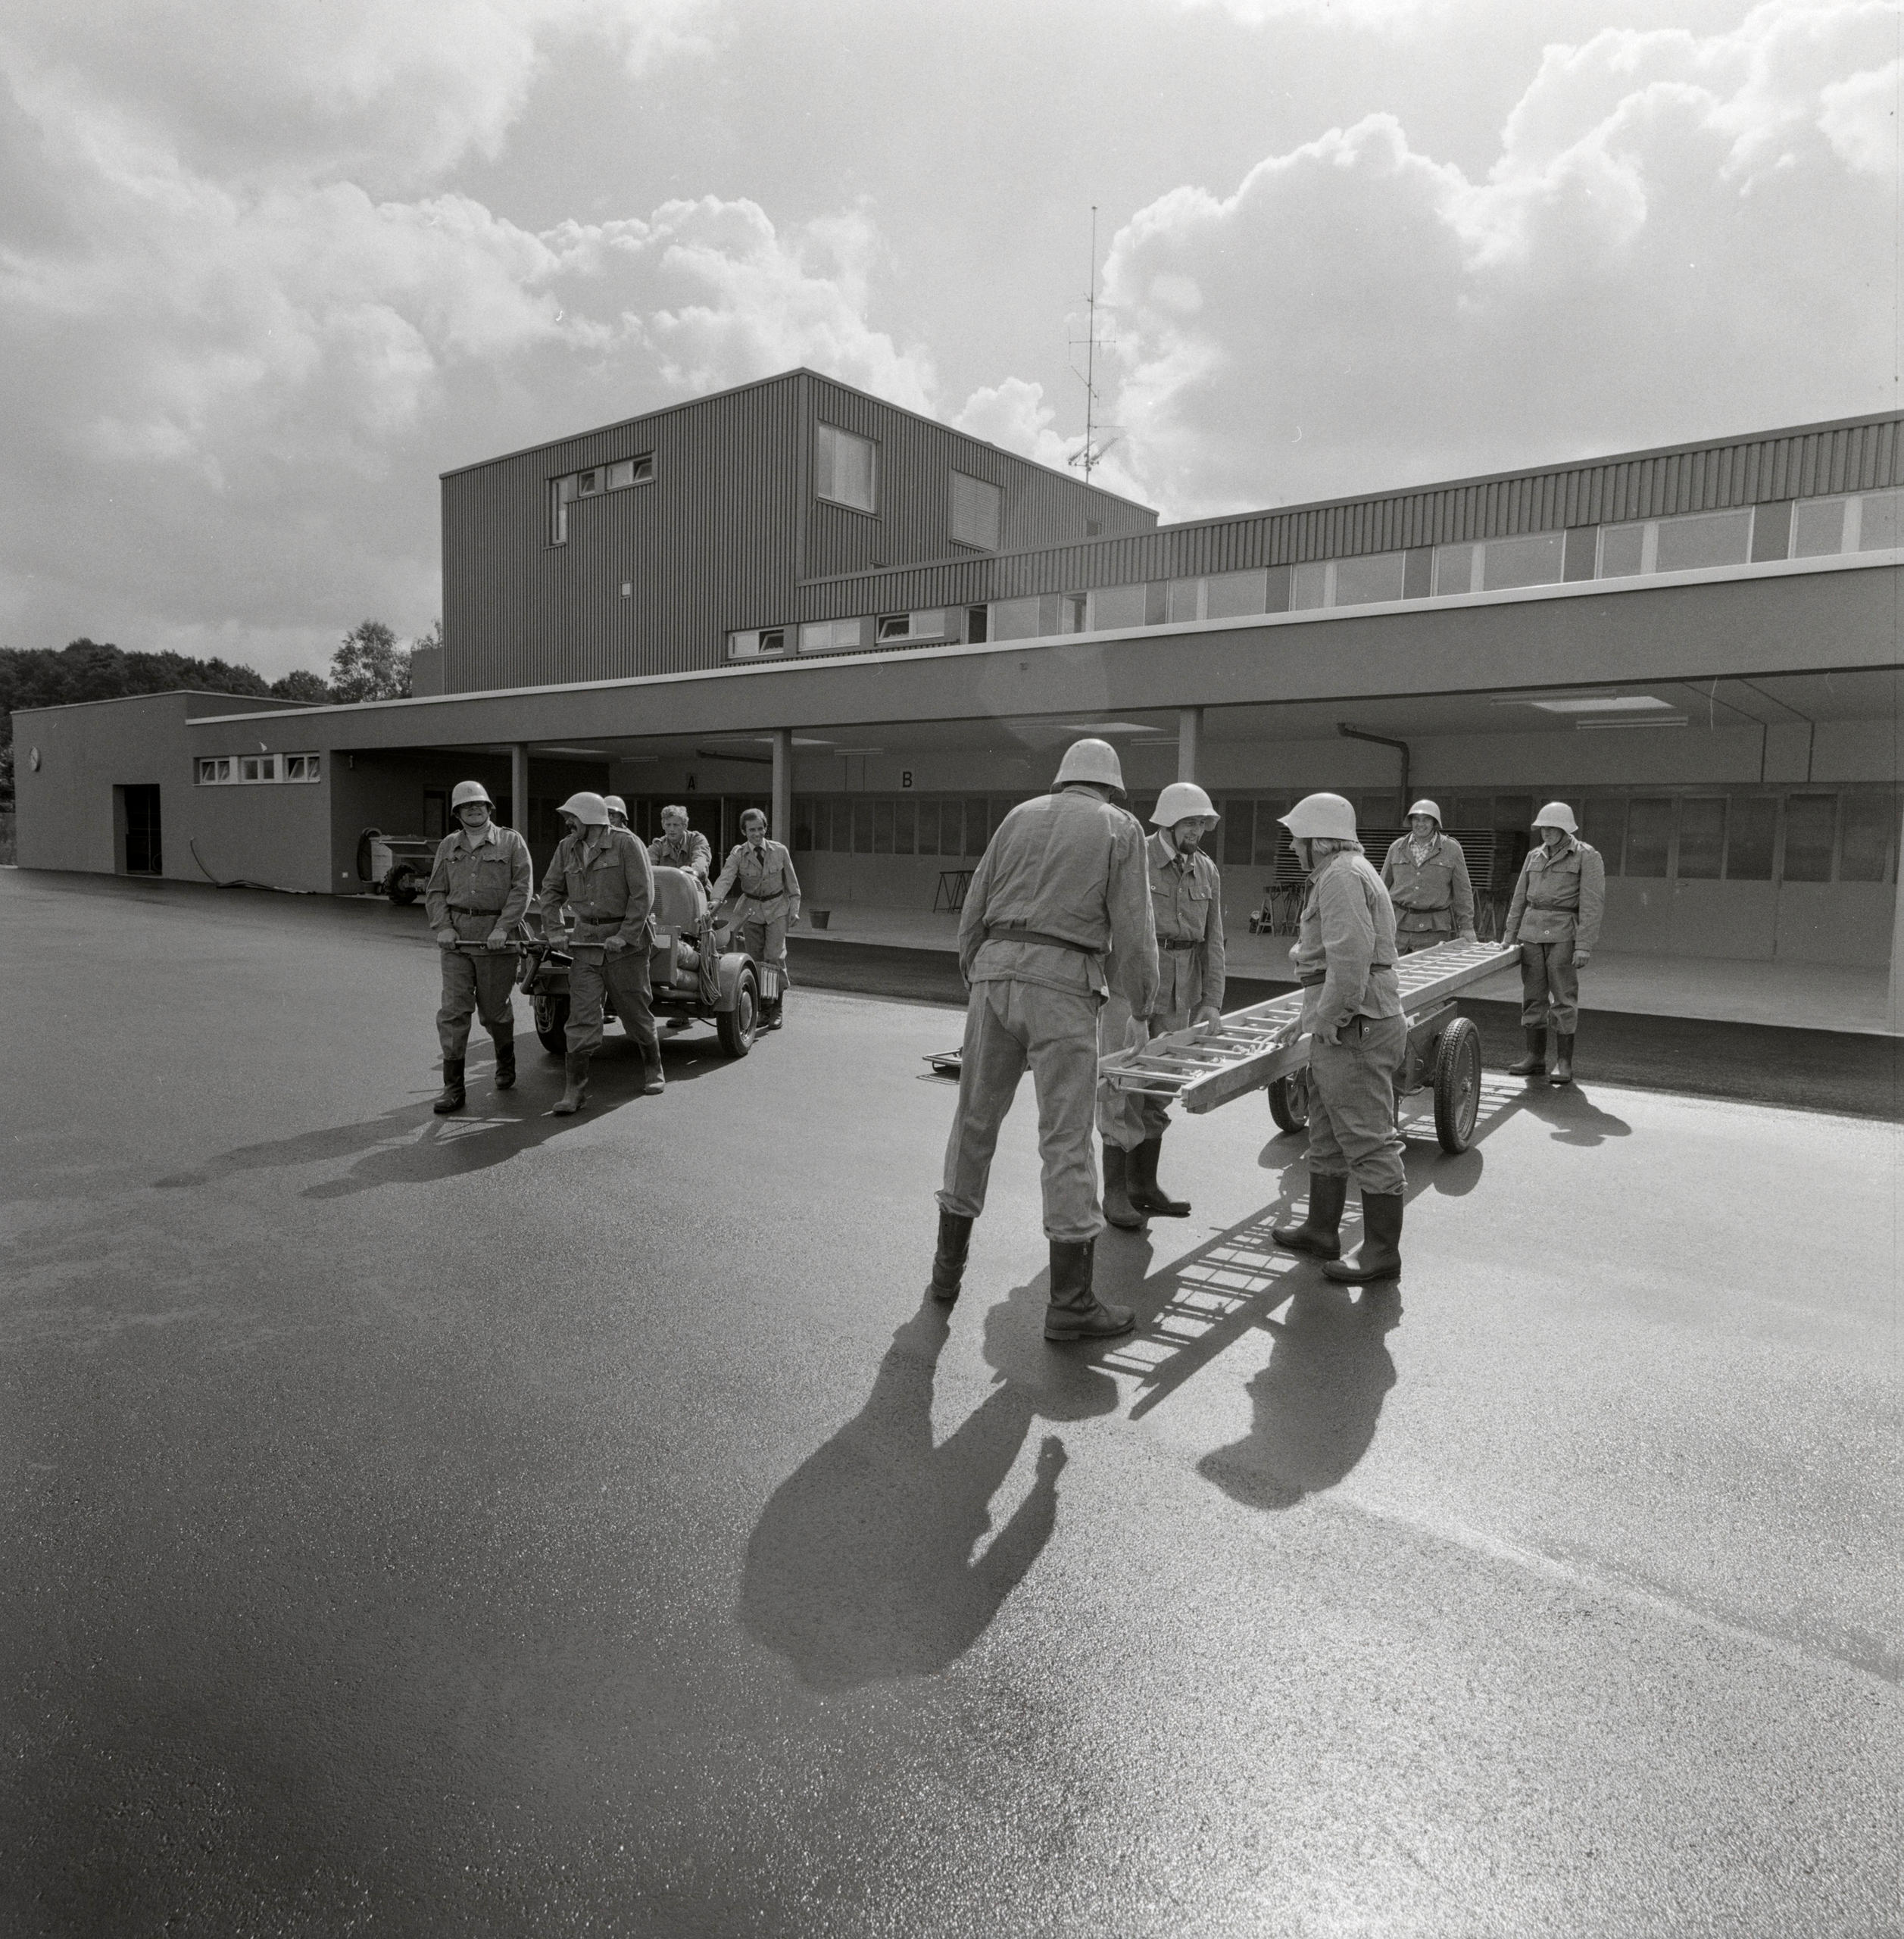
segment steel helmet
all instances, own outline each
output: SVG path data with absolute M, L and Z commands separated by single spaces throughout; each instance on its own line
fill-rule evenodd
M 1294 839 L 1328 838 L 1353 841 L 1358 839 L 1353 806 L 1344 798 L 1332 793 L 1322 792 L 1309 795 L 1297 803 L 1288 815 L 1278 818 Z
M 451 798 L 451 813 L 470 803 L 480 803 L 493 808 L 495 804 L 480 782 L 474 780 L 467 780 L 455 785 Z
M 605 807 L 613 814 L 619 814 L 625 822 L 628 818 L 626 803 L 623 798 L 615 795 L 609 795 L 603 798 Z
M 1072 782 L 1082 782 L 1107 786 L 1122 792 L 1125 788 L 1116 751 L 1107 742 L 1100 738 L 1086 738 L 1073 743 L 1066 751 L 1057 770 L 1053 786 L 1057 788 Z
M 1426 815 L 1433 818 L 1438 827 L 1441 826 L 1443 818 L 1438 804 L 1431 799 L 1425 798 L 1416 802 L 1408 809 L 1406 819 L 1411 820 L 1417 815 Z
M 1578 823 L 1572 809 L 1565 802 L 1554 801 L 1543 806 L 1534 819 L 1533 826 L 1537 829 L 1546 826 L 1558 826 L 1570 836 L 1578 834 Z
M 573 816 L 583 826 L 609 826 L 610 817 L 606 801 L 601 795 L 584 792 L 573 795 L 560 806 L 559 813 Z
M 1168 829 L 1190 817 L 1198 817 L 1218 820 L 1221 818 L 1205 790 L 1193 782 L 1178 782 L 1164 788 L 1150 818 L 1152 825 Z

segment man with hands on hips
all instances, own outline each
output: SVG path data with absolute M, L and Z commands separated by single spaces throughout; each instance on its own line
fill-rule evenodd
M 1559 1087 L 1570 1083 L 1578 1019 L 1578 970 L 1587 965 L 1597 941 L 1604 907 L 1605 863 L 1598 851 L 1578 838 L 1577 820 L 1568 804 L 1556 801 L 1543 806 L 1535 818 L 1536 845 L 1528 853 L 1515 888 L 1500 940 L 1520 948 L 1526 1054 L 1509 1067 L 1513 1074 L 1537 1077 L 1546 1072 L 1547 1035 L 1550 1024 L 1555 1039 L 1556 1059 L 1550 1083 Z

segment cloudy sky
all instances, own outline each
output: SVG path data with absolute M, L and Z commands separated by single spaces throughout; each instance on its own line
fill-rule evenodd
M 366 615 L 417 633 L 439 612 L 436 474 L 464 462 L 803 362 L 1052 462 L 1075 449 L 1084 423 L 1078 351 L 1095 203 L 1110 350 L 1100 379 L 1116 441 L 1099 479 L 1180 517 L 1893 407 L 1899 345 L 1899 104 L 1904 9 L 1880 0 L 11 0 L 0 21 L 0 645 L 55 647 L 77 635 L 248 660 L 269 674 L 325 662 L 339 633 Z

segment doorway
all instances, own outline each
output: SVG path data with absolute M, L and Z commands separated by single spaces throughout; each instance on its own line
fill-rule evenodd
M 164 873 L 161 839 L 160 787 L 155 785 L 126 785 L 116 791 L 122 798 L 123 838 L 121 860 L 123 873 L 133 875 L 161 876 Z

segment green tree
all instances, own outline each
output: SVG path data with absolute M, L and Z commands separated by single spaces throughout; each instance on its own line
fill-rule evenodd
M 410 691 L 410 649 L 398 645 L 392 629 L 381 621 L 366 619 L 345 635 L 332 656 L 331 694 L 336 701 L 351 703 L 407 697 Z

